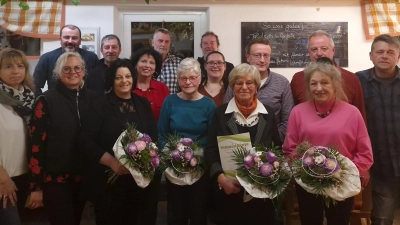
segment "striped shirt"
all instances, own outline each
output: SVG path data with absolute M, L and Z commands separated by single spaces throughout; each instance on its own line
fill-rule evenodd
M 289 82 L 287 78 L 277 73 L 271 72 L 268 68 L 269 75 L 266 82 L 262 85 L 258 91 L 258 100 L 262 103 L 269 106 L 274 110 L 275 114 L 276 121 L 278 126 L 279 133 L 282 143 L 286 134 L 286 130 L 290 112 L 294 105 L 293 98 Z M 225 96 L 224 103 L 228 103 L 233 96 L 233 90 L 229 86 Z
M 367 125 L 368 131 L 371 141 L 374 158 L 374 164 L 372 168 L 373 172 L 382 176 L 400 176 L 400 128 L 399 124 L 400 118 L 400 72 L 399 68 L 396 68 L 397 74 L 396 78 L 391 82 L 381 82 L 376 76 L 373 68 L 357 72 L 356 74 L 359 78 L 363 89 L 367 119 Z

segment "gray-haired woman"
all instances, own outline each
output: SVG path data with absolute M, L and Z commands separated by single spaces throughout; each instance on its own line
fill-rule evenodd
M 200 94 L 198 90 L 201 80 L 201 71 L 199 62 L 192 58 L 187 58 L 182 61 L 178 67 L 177 72 L 177 76 L 181 92 L 168 96 L 164 101 L 161 111 L 158 124 L 158 132 L 160 147 L 163 148 L 169 134 L 178 134 L 182 137 L 189 138 L 196 141 L 204 150 L 207 140 L 207 134 L 211 125 L 211 121 L 215 106 L 213 100 Z M 187 225 L 189 220 L 191 225 L 202 225 L 207 224 L 207 211 L 209 179 L 208 173 L 205 173 L 197 182 L 191 185 L 181 186 L 173 184 L 167 180 L 168 202 L 172 209 L 173 216 L 173 220 L 172 224 L 183 224 Z
M 86 71 L 84 61 L 78 53 L 70 52 L 66 52 L 59 57 L 55 65 L 54 73 L 57 79 L 55 88 L 47 91 L 38 97 L 35 104 L 35 108 L 31 122 L 31 156 L 29 159 L 29 167 L 32 179 L 30 184 L 31 198 L 27 205 L 31 208 L 35 208 L 41 205 L 43 201 L 51 224 L 67 224 L 71 225 L 80 223 L 81 215 L 85 202 L 80 200 L 79 196 L 80 194 L 81 176 L 84 168 L 83 155 L 78 146 L 78 140 L 80 128 L 83 121 L 81 119 L 88 113 L 88 104 L 98 95 L 93 91 L 89 90 L 84 87 L 83 77 Z

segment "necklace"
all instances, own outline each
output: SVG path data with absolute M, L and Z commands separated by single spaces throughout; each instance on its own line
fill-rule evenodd
M 144 87 L 141 85 L 137 84 L 137 87 L 143 91 L 145 91 L 150 87 Z M 145 85 L 143 86 L 148 86 L 146 85 Z
M 314 104 L 316 112 L 316 114 L 322 118 L 328 117 L 327 116 L 331 113 L 334 106 L 336 102 L 336 98 L 335 97 L 335 101 L 330 110 L 326 111 L 328 112 L 324 114 L 319 113 L 317 108 L 316 105 L 315 101 L 314 99 Z
M 218 86 L 212 89 L 210 88 L 208 84 L 206 84 L 205 88 L 208 90 L 210 94 L 211 94 L 218 89 L 219 91 L 221 89 L 222 85 L 219 84 Z

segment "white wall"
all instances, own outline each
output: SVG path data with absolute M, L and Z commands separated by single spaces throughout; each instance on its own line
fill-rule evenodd
M 240 22 L 322 22 L 336 21 L 341 22 L 348 22 L 349 30 L 348 37 L 349 35 L 349 65 L 348 70 L 354 72 L 372 67 L 368 54 L 370 49 L 371 41 L 367 41 L 364 34 L 361 16 L 361 10 L 360 3 L 356 2 L 326 2 L 311 0 L 310 1 L 295 3 L 271 3 L 259 5 L 253 4 L 242 4 L 238 5 L 232 4 L 189 5 L 192 10 L 201 9 L 203 12 L 206 7 L 207 18 L 209 21 L 209 28 L 219 35 L 221 43 L 220 50 L 226 57 L 227 61 L 231 62 L 236 65 L 240 63 L 241 56 L 240 39 L 241 41 L 240 26 Z M 66 24 L 74 24 L 81 27 L 100 27 L 100 37 L 110 33 L 114 33 L 122 37 L 123 30 L 121 12 L 131 8 L 137 9 L 134 4 L 125 3 L 121 9 L 111 6 L 76 6 L 68 5 L 66 9 Z M 175 8 L 179 10 L 182 5 L 162 5 L 161 4 L 146 6 L 140 5 L 139 8 L 146 7 L 150 11 L 170 10 Z M 272 70 L 286 76 L 290 80 L 293 74 L 302 69 L 298 68 L 278 68 Z M 59 41 L 51 41 L 45 40 L 43 43 L 43 52 L 47 52 L 60 46 Z M 122 57 L 130 57 L 127 55 L 122 55 Z M 128 40 L 120 40 L 124 43 Z

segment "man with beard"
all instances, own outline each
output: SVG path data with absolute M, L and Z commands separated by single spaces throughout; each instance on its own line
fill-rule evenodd
M 205 33 L 202 36 L 200 47 L 202 48 L 203 56 L 204 57 L 198 57 L 198 59 L 197 59 L 201 66 L 202 80 L 203 83 L 204 79 L 207 75 L 206 70 L 204 66 L 205 62 L 205 60 L 208 54 L 213 51 L 219 51 L 219 48 L 220 44 L 218 36 L 213 32 L 209 31 Z M 234 65 L 233 64 L 229 62 L 225 62 L 226 68 L 225 72 L 223 76 L 224 80 L 228 81 L 228 78 L 229 74 L 234 67 Z
M 78 52 L 82 57 L 85 62 L 85 68 L 87 72 L 96 67 L 98 63 L 98 59 L 97 55 L 92 52 L 87 51 L 78 47 L 81 43 L 81 31 L 77 26 L 73 25 L 65 25 L 60 31 L 60 39 L 61 47 L 54 50 L 46 53 L 41 56 L 39 61 L 36 67 L 33 75 L 34 79 L 34 83 L 36 87 L 35 96 L 38 96 L 42 94 L 41 88 L 43 88 L 47 80 L 48 89 L 52 89 L 55 85 L 55 81 L 53 78 L 53 73 L 54 67 L 59 56 L 66 52 Z
M 86 77 L 85 83 L 86 87 L 99 93 L 100 94 L 105 94 L 105 91 L 109 91 L 104 89 L 104 73 L 112 63 L 118 59 L 121 52 L 121 44 L 120 39 L 115 34 L 110 34 L 103 37 L 101 41 L 101 48 L 100 50 L 103 56 L 104 57 L 98 61 L 98 66 L 90 71 L 87 78 Z
M 171 44 L 170 32 L 166 29 L 160 28 L 155 31 L 152 42 L 153 49 L 161 54 L 163 62 L 161 70 L 161 73 L 156 79 L 161 82 L 165 83 L 169 90 L 170 94 L 174 94 L 178 92 L 177 73 L 177 68 L 182 60 L 178 57 L 169 53 Z

